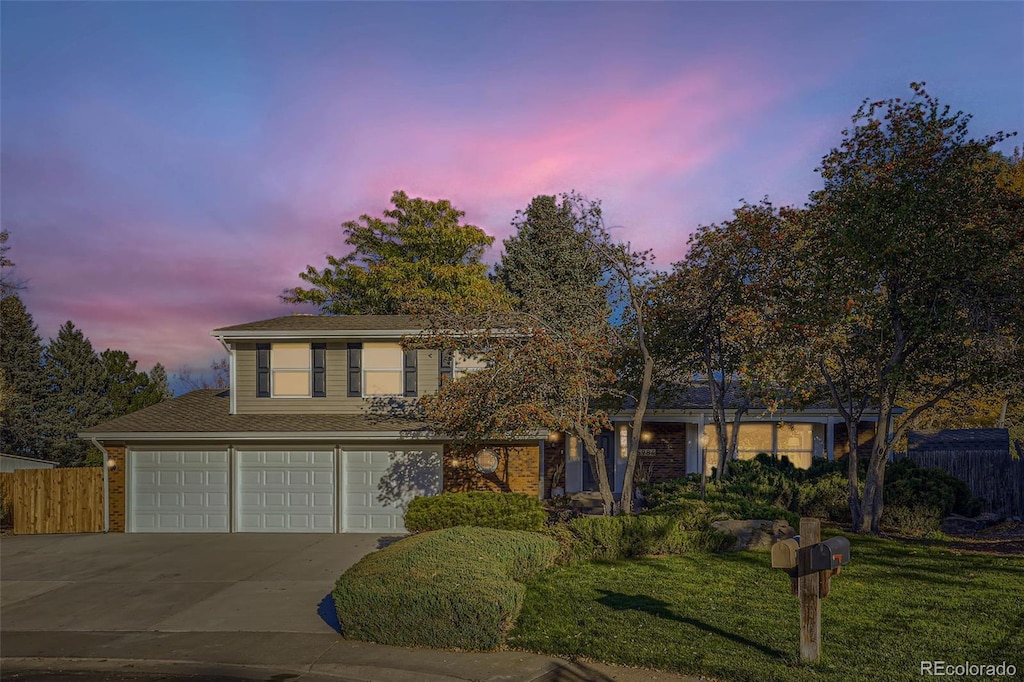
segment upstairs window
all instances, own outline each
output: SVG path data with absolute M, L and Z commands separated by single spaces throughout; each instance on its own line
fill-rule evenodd
M 380 396 L 405 395 L 404 375 L 405 369 L 404 354 L 399 342 L 367 342 L 362 344 L 363 396 Z
M 270 350 L 271 390 L 273 397 L 311 397 L 311 345 L 307 343 L 273 343 Z
M 469 373 L 475 372 L 485 368 L 489 365 L 485 360 L 472 356 L 464 355 L 456 350 L 453 355 L 453 378 L 457 379 Z

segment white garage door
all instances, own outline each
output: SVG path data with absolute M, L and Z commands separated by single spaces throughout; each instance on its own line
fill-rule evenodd
M 403 516 L 408 501 L 417 496 L 438 494 L 442 488 L 442 459 L 440 447 L 410 451 L 365 450 L 344 452 L 345 461 L 344 530 L 350 532 L 405 532 Z
M 262 451 L 238 451 L 236 455 L 238 470 L 238 531 L 245 532 L 335 532 L 335 471 L 333 450 L 266 450 Z
M 131 529 L 136 532 L 228 532 L 229 502 L 228 456 L 226 450 L 194 451 L 149 451 L 132 449 L 129 458 L 131 469 Z

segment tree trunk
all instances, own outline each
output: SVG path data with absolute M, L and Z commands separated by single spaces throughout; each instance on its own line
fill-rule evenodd
M 885 469 L 888 459 L 890 418 L 894 400 L 889 390 L 882 392 L 877 424 L 861 507 L 862 516 L 860 524 L 856 528 L 857 532 L 878 534 L 884 505 L 883 497 Z
M 653 379 L 653 359 L 643 346 L 645 358 L 640 395 L 637 407 L 634 414 L 627 454 L 627 459 L 621 494 L 621 510 L 628 515 L 633 512 L 633 481 L 640 443 L 643 424 L 651 386 Z
M 858 422 L 854 420 L 847 420 L 847 428 L 849 439 L 848 470 L 848 498 L 853 530 L 859 529 L 862 518 L 859 489 L 858 450 L 859 435 L 858 430 Z
M 603 449 L 598 448 L 596 439 L 593 433 L 585 427 L 577 430 L 576 434 L 583 444 L 586 455 L 590 461 L 591 467 L 597 476 L 599 491 L 602 498 L 603 512 L 606 517 L 613 514 L 615 502 L 605 462 Z

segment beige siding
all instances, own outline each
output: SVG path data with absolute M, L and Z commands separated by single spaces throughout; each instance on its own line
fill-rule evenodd
M 237 413 L 285 414 L 290 413 L 316 413 L 357 414 L 366 411 L 366 401 L 362 398 L 348 398 L 347 393 L 347 342 L 328 342 L 326 352 L 326 398 L 257 398 L 256 393 L 256 343 L 236 343 L 236 373 Z M 417 360 L 417 388 L 420 395 L 435 391 L 438 383 L 438 357 L 435 351 L 419 350 Z

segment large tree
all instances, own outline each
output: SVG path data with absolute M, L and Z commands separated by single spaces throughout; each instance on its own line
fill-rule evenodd
M 1024 282 L 1024 200 L 998 180 L 998 168 L 989 162 L 991 148 L 1005 137 L 1001 133 L 977 140 L 967 138 L 968 116 L 940 105 L 920 84 L 912 84 L 913 98 L 863 102 L 841 144 L 822 159 L 823 189 L 811 195 L 811 227 L 802 260 L 816 286 L 805 294 L 807 331 L 832 360 L 844 355 L 858 361 L 844 365 L 834 362 L 825 376 L 831 383 L 868 387 L 879 416 L 864 491 L 854 523 L 859 531 L 877 531 L 882 512 L 885 465 L 894 440 L 899 440 L 919 415 L 963 386 L 1000 380 L 1019 358 Z M 894 410 L 902 398 L 916 394 L 922 401 L 893 429 Z
M 83 333 L 68 320 L 60 329 L 56 338 L 51 340 L 45 351 L 45 374 L 48 386 L 49 446 L 53 458 L 65 466 L 83 465 L 92 446 L 78 437 L 78 432 L 110 417 L 107 401 L 107 386 L 104 365 Z
M 341 257 L 327 255 L 328 267 L 321 270 L 311 266 L 298 276 L 311 286 L 291 288 L 282 295 L 283 300 L 292 303 L 314 303 L 326 314 L 391 314 L 415 311 L 423 307 L 444 306 L 456 311 L 478 311 L 492 306 L 500 297 L 500 289 L 493 286 L 487 276 L 487 266 L 481 259 L 494 240 L 478 227 L 462 223 L 465 213 L 455 209 L 448 200 L 432 201 L 420 198 L 409 198 L 405 192 L 397 191 L 391 197 L 392 208 L 379 217 L 364 214 L 357 220 L 345 222 L 342 227 L 349 253 Z
M 44 458 L 48 458 L 44 428 L 46 420 L 46 384 L 42 370 L 43 347 L 31 316 L 18 296 L 12 293 L 0 298 L 0 402 L 0 452 Z
M 610 410 L 619 408 L 629 388 L 637 388 L 630 396 L 637 407 L 622 499 L 632 499 L 632 476 L 653 368 L 644 337 L 649 254 L 636 252 L 612 240 L 604 226 L 599 203 L 569 192 L 558 197 L 538 196 L 512 221 L 517 232 L 505 242 L 506 254 L 497 269 L 497 278 L 515 299 L 512 307 L 493 307 L 482 314 L 460 315 L 436 311 L 430 316 L 432 329 L 414 343 L 487 359 L 487 368 L 443 384 L 438 392 L 420 399 L 421 415 L 442 431 L 471 443 L 544 429 L 566 433 L 580 443 L 596 479 L 606 514 L 614 509 L 613 483 L 597 434 L 610 427 Z M 635 370 L 635 381 L 623 382 L 622 368 L 630 364 Z

